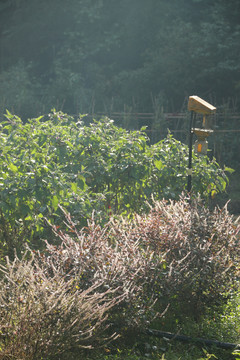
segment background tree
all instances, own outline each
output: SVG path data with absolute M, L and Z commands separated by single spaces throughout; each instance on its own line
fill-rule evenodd
M 57 0 L 47 1 L 25 0 L 20 2 L 16 0 L 4 0 L 0 6 L 1 31 L 0 44 L 0 109 L 2 114 L 8 108 L 25 117 L 47 112 L 54 107 L 70 113 L 105 111 L 111 108 L 117 111 L 122 111 L 125 105 L 144 112 L 152 111 L 154 98 L 161 98 L 166 111 L 181 111 L 185 97 L 195 93 L 218 104 L 225 103 L 229 97 L 239 98 L 240 78 L 238 55 L 240 44 L 240 26 L 238 20 L 239 4 L 237 0 L 218 0 L 214 2 L 207 0 L 174 0 L 170 3 L 164 0 L 132 0 L 130 6 L 128 1 L 106 0 Z

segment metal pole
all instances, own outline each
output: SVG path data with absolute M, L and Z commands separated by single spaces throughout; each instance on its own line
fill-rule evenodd
M 196 116 L 196 112 L 195 114 L 192 110 L 191 113 L 189 131 L 189 158 L 188 169 L 187 173 L 188 177 L 187 190 L 189 194 L 191 192 L 192 184 L 192 150 L 193 132 L 193 124 L 195 120 Z
M 211 345 L 226 349 L 238 349 L 239 345 L 232 343 L 221 342 L 216 340 L 211 340 L 200 338 L 195 338 L 187 336 L 169 333 L 170 332 L 164 332 L 157 330 L 151 329 L 147 329 L 146 332 L 149 335 L 155 336 L 157 337 L 183 341 L 190 342 L 201 343 L 208 346 Z

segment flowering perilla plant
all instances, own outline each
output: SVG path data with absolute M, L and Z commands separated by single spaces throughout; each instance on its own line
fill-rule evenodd
M 50 224 L 59 245 L 53 245 L 46 241 L 46 249 L 43 253 L 29 249 L 21 259 L 16 256 L 12 262 L 7 258 L 6 264 L 0 267 L 1 274 L 0 287 L 0 358 L 6 359 L 10 358 L 30 360 L 64 354 L 68 351 L 102 345 L 108 340 L 114 339 L 120 334 L 126 334 L 127 330 L 142 330 L 156 314 L 156 309 L 161 312 L 165 310 L 166 304 L 173 304 L 200 314 L 209 303 L 221 300 L 222 294 L 232 290 L 239 279 L 239 227 L 225 207 L 211 212 L 204 206 L 200 199 L 192 200 L 183 197 L 178 201 L 153 201 L 149 214 L 136 216 L 130 221 L 125 218 L 113 219 L 103 227 L 91 220 L 86 228 L 78 230 L 69 213 L 60 207 L 66 221 L 62 227 Z
M 240 228 L 239 222 L 234 220 L 227 210 L 227 205 L 221 209 L 216 207 L 214 211 L 210 211 L 199 198 L 189 202 L 188 198 L 183 197 L 178 201 L 155 201 L 148 215 L 138 216 L 132 221 L 129 232 L 131 237 L 135 237 L 142 246 L 149 246 L 154 251 L 154 255 L 163 254 L 166 262 L 166 276 L 156 285 L 161 288 L 161 293 L 170 298 L 177 296 L 178 303 L 188 303 L 188 309 L 197 312 L 203 310 L 204 306 L 220 300 L 223 294 L 233 290 L 239 279 L 240 238 L 239 233 Z
M 102 345 L 124 333 L 127 328 L 142 328 L 155 313 L 152 308 L 154 304 L 154 295 L 144 292 L 147 288 L 156 278 L 155 268 L 161 264 L 160 257 L 154 269 L 153 252 L 148 248 L 144 249 L 140 247 L 136 239 L 129 238 L 125 232 L 117 234 L 110 224 L 102 228 L 92 222 L 85 229 L 78 231 L 69 214 L 62 209 L 65 215 L 66 223 L 63 231 L 57 226 L 52 226 L 55 235 L 62 242 L 57 247 L 46 242 L 46 252 L 34 251 L 29 248 L 21 260 L 16 256 L 13 262 L 7 258 L 6 265 L 0 267 L 1 274 L 0 289 L 0 358 L 8 358 L 32 360 L 38 358 L 45 358 L 62 354 L 79 349 L 89 348 Z
M 93 220 L 89 222 L 88 227 L 78 231 L 70 215 L 61 208 L 65 215 L 66 223 L 69 231 L 61 231 L 57 226 L 51 225 L 56 237 L 61 239 L 61 245 L 57 246 L 51 245 L 46 241 L 46 270 L 48 273 L 48 261 L 53 266 L 57 268 L 60 273 L 65 273 L 70 271 L 73 280 L 76 287 L 83 289 L 90 287 L 97 281 L 102 284 L 100 291 L 113 290 L 121 297 L 121 302 L 118 303 L 118 313 L 114 307 L 111 316 L 111 327 L 117 326 L 118 330 L 127 326 L 134 327 L 144 325 L 154 313 L 152 307 L 155 301 L 155 295 L 146 291 L 158 278 L 162 272 L 156 269 L 162 269 L 162 265 L 165 261 L 163 256 L 159 256 L 157 260 L 153 257 L 154 253 L 149 247 L 143 248 L 135 238 L 133 238 L 125 231 L 111 221 L 103 227 L 97 224 Z
M 24 359 L 28 360 L 44 358 L 48 358 L 54 355 L 59 355 L 73 349 L 91 348 L 108 340 L 114 339 L 117 335 L 113 333 L 103 336 L 104 332 L 108 326 L 106 321 L 108 312 L 124 298 L 124 293 L 117 294 L 117 288 L 113 289 L 102 290 L 102 282 L 97 280 L 85 290 L 76 285 L 69 272 L 61 273 L 58 268 L 48 261 L 49 272 L 45 273 L 45 259 L 43 254 L 30 252 L 26 253 L 22 260 L 15 258 L 14 262 L 7 261 L 6 267 L 1 266 L 0 317 L 0 359 Z M 81 276 L 75 272 L 75 276 Z

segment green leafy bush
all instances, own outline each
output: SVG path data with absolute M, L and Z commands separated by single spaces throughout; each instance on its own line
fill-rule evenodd
M 7 122 L 2 123 L 1 142 L 1 185 L 0 198 L 1 226 L 0 235 L 3 250 L 5 249 L 11 257 L 14 247 L 21 248 L 24 241 L 34 241 L 37 248 L 41 244 L 36 242 L 39 236 L 50 234 L 41 220 L 45 216 L 57 222 L 59 217 L 57 213 L 58 203 L 66 207 L 71 207 L 73 214 L 77 212 L 79 217 L 85 218 L 81 225 L 86 224 L 86 216 L 91 213 L 94 206 L 90 204 L 89 195 L 85 190 L 86 186 L 79 161 L 75 156 L 74 149 L 77 133 L 77 126 L 72 119 L 72 127 L 68 123 L 68 118 L 61 119 L 60 115 L 54 114 L 49 121 L 41 122 L 42 118 L 32 119 L 25 126 L 19 118 L 8 113 Z M 75 129 L 75 133 L 71 130 Z
M 150 174 L 151 175 L 148 181 L 149 193 L 153 194 L 156 199 L 163 198 L 170 199 L 178 199 L 182 192 L 182 191 L 186 191 L 186 183 L 188 164 L 188 148 L 186 145 L 175 139 L 169 134 L 167 137 L 158 143 L 148 148 L 148 157 L 152 159 L 150 163 L 152 167 Z M 192 155 L 192 167 L 193 171 L 192 180 L 192 193 L 199 194 L 207 200 L 211 196 L 213 196 L 220 192 L 224 192 L 228 183 L 228 178 L 214 158 L 211 162 L 207 156 L 200 156 L 193 152 Z M 230 171 L 233 169 L 227 169 Z
M 113 120 L 105 119 L 86 126 L 81 119 L 77 121 L 65 114 L 53 111 L 48 119 L 38 118 L 29 120 L 25 125 L 17 116 L 7 113 L 6 120 L 1 122 L 0 143 L 0 223 L 0 238 L 2 255 L 7 254 L 13 258 L 13 248 L 21 249 L 24 242 L 29 241 L 37 248 L 41 247 L 40 238 L 51 238 L 50 228 L 43 223 L 43 217 L 57 225 L 63 223 L 63 216 L 58 207 L 59 204 L 72 214 L 79 227 L 85 226 L 93 211 L 96 218 L 104 223 L 109 219 L 108 209 L 115 214 L 130 214 L 134 212 L 140 213 L 149 210 L 146 201 L 151 201 L 151 193 L 156 199 L 167 198 L 177 198 L 186 187 L 188 152 L 187 146 L 177 141 L 172 136 L 151 147 L 144 132 L 124 130 L 115 126 Z M 215 190 L 224 191 L 227 181 L 226 176 L 215 161 L 209 161 L 207 157 L 198 158 L 193 154 L 194 160 L 193 190 L 207 196 Z

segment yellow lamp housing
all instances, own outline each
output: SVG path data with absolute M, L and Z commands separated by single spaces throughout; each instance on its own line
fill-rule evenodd
M 207 155 L 208 143 L 209 142 L 205 140 L 203 141 L 196 140 L 194 144 L 194 150 L 196 154 L 201 155 Z
M 199 155 L 207 155 L 208 143 L 209 142 L 205 139 L 212 133 L 213 133 L 213 130 L 207 129 L 202 129 L 194 128 L 193 131 L 196 134 L 197 138 L 197 139 L 194 144 L 194 151 Z
M 189 97 L 188 108 L 189 111 L 193 111 L 204 115 L 208 115 L 212 114 L 216 112 L 216 107 L 215 107 L 199 97 L 194 95 Z

